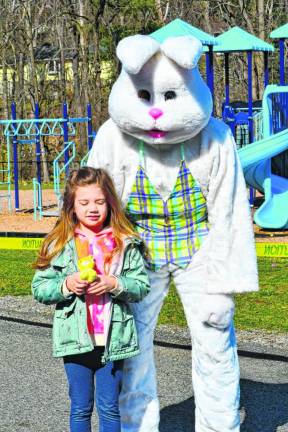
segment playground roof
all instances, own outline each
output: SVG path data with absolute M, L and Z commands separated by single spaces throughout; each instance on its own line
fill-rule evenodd
M 274 30 L 270 33 L 270 38 L 275 39 L 288 38 L 288 23 L 287 23 Z
M 265 51 L 272 52 L 274 51 L 274 47 L 261 39 L 236 26 L 230 29 L 222 34 L 216 38 L 218 45 L 212 48 L 214 52 L 230 52 L 253 51 Z
M 203 45 L 217 45 L 216 38 L 205 32 L 197 28 L 178 18 L 168 24 L 152 33 L 150 35 L 160 43 L 162 43 L 166 38 L 171 37 L 190 35 L 200 40 Z

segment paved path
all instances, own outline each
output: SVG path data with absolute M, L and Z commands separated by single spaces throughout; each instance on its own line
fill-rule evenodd
M 53 359 L 51 355 L 51 328 L 32 325 L 18 317 L 18 322 L 5 320 L 1 310 L 0 323 L 0 348 L 1 352 L 0 373 L 0 432 L 68 432 L 67 422 L 69 413 L 69 407 L 67 395 L 66 381 L 61 360 Z M 288 432 L 288 353 L 271 354 L 243 345 L 240 350 L 241 378 L 241 413 L 242 423 L 241 432 Z M 161 407 L 161 432 L 194 432 L 194 403 L 193 394 L 190 384 L 190 359 L 191 353 L 186 344 L 180 346 L 161 339 L 155 346 L 159 383 L 159 392 Z M 98 422 L 94 419 L 94 431 Z M 159 334 L 155 336 L 159 339 Z

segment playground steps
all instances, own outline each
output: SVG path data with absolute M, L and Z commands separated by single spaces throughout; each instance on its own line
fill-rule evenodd
M 6 193 L 4 194 L 0 193 L 0 204 L 2 199 L 7 199 L 8 201 L 8 207 L 10 207 L 11 194 L 10 193 Z
M 9 211 L 11 211 L 12 207 L 12 203 L 11 202 L 12 196 L 10 188 L 10 183 L 7 181 L 0 181 L 1 186 L 2 185 L 6 185 L 7 187 L 6 191 L 5 189 L 0 191 L 0 209 L 1 209 L 3 201 L 2 200 L 6 199 Z M 7 170 L 1 170 L 1 172 L 7 172 Z

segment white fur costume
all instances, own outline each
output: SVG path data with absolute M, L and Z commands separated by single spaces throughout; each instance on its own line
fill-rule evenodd
M 164 200 L 168 198 L 175 183 L 181 160 L 181 143 L 184 149 L 186 163 L 206 199 L 210 231 L 203 244 L 185 270 L 169 264 L 157 272 L 149 271 L 151 283 L 151 294 L 141 303 L 133 306 L 138 327 L 141 355 L 125 363 L 123 386 L 120 403 L 123 431 L 157 432 L 159 418 L 153 355 L 153 332 L 162 303 L 167 292 L 172 274 L 183 304 L 193 343 L 193 367 L 192 372 L 196 406 L 196 432 L 239 432 L 238 395 L 239 374 L 232 319 L 234 307 L 231 293 L 257 290 L 258 283 L 252 227 L 244 179 L 232 136 L 228 127 L 223 123 L 211 117 L 212 105 L 210 92 L 198 72 L 197 63 L 202 51 L 201 43 L 191 37 L 168 38 L 161 46 L 150 36 L 127 37 L 118 44 L 117 54 L 123 65 L 122 71 L 112 89 L 109 101 L 109 110 L 111 117 L 98 131 L 87 165 L 106 168 L 114 179 L 118 191 L 125 206 L 134 182 L 139 161 L 139 140 L 145 141 L 145 172 Z M 158 117 L 151 114 L 151 109 L 161 112 Z

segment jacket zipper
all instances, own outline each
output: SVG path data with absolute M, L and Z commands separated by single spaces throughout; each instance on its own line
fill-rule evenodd
M 113 300 L 111 303 L 111 309 L 109 318 L 108 323 L 108 330 L 107 337 L 105 343 L 103 357 L 102 356 L 103 363 L 107 363 L 105 362 L 108 361 L 108 350 L 107 348 L 109 345 L 112 330 L 111 325 L 113 311 L 114 305 Z M 118 271 L 115 272 L 115 276 L 117 277 L 121 274 L 124 264 L 125 253 L 126 253 L 130 245 L 134 243 L 130 242 L 124 246 L 123 254 L 122 255 L 122 259 L 118 266 Z
M 108 324 L 107 322 L 108 328 L 107 336 L 106 338 L 103 355 L 102 358 L 102 363 L 106 363 L 106 362 L 108 359 L 108 348 L 107 350 L 108 345 L 108 341 L 110 341 L 111 335 L 111 326 L 112 316 L 114 305 L 112 301 L 111 302 L 111 307 L 109 311 L 110 312 L 109 317 Z

